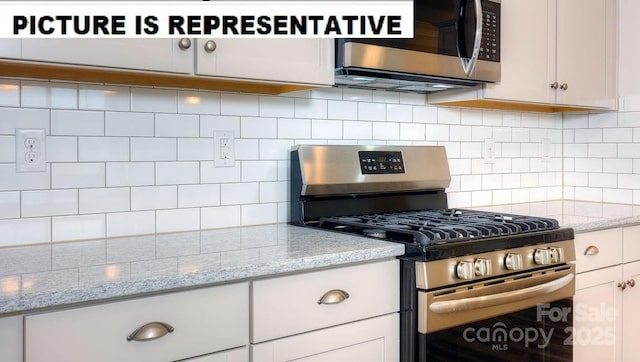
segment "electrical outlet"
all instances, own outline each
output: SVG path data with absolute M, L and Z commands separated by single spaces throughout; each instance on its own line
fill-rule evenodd
M 491 138 L 486 138 L 484 141 L 484 163 L 490 164 L 495 163 L 495 149 L 496 145 L 495 143 L 495 139 Z
M 235 165 L 234 135 L 233 131 L 214 131 L 214 167 L 231 167 Z
M 541 152 L 542 162 L 546 163 L 551 161 L 552 148 L 551 144 L 551 140 L 548 138 L 544 138 L 542 139 L 541 148 Z
M 16 171 L 19 172 L 46 172 L 46 152 L 45 129 L 16 129 L 15 139 Z

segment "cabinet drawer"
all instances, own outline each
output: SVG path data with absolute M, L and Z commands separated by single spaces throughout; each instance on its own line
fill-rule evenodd
M 253 320 L 252 341 L 256 343 L 321 328 L 399 311 L 399 260 L 381 262 L 301 274 L 252 282 L 252 314 Z M 319 304 L 320 299 L 328 292 L 338 290 L 348 293 L 348 298 L 334 304 Z
M 580 234 L 575 234 L 576 260 L 576 272 L 578 273 L 618 264 L 622 262 L 622 228 L 616 228 Z
M 25 318 L 25 362 L 50 361 L 80 362 L 93 361 L 172 361 L 246 345 L 248 333 L 248 283 L 242 283 L 156 296 L 29 316 Z M 174 331 L 154 340 L 146 341 L 128 341 L 127 336 L 139 327 L 151 322 L 164 322 L 174 327 Z
M 640 260 L 640 226 L 635 226 L 631 227 L 627 227 L 623 229 L 623 254 L 624 262 L 631 262 Z

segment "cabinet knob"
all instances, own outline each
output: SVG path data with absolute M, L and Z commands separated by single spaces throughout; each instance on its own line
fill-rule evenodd
M 599 249 L 596 246 L 592 245 L 585 250 L 584 255 L 596 255 L 599 253 Z
M 550 85 L 552 89 L 558 89 L 559 85 L 559 83 L 557 82 L 552 82 L 554 83 L 550 83 L 552 84 Z
M 617 284 L 617 287 L 624 291 L 626 288 L 627 284 L 625 282 L 621 282 Z
M 126 337 L 127 341 L 135 341 L 142 342 L 151 341 L 162 337 L 169 333 L 171 333 L 174 331 L 174 327 L 166 323 L 162 322 L 150 322 L 138 328 L 132 332 Z
M 567 90 L 568 88 L 568 84 L 566 83 L 562 83 L 564 84 L 560 85 L 560 89 L 563 90 Z
M 181 50 L 186 50 L 190 48 L 192 43 L 191 44 L 191 40 L 188 38 L 183 38 L 179 41 L 178 45 Z
M 204 45 L 204 48 L 206 52 L 211 53 L 215 51 L 217 47 L 217 46 L 216 42 L 212 40 L 208 40 Z
M 627 281 L 626 284 L 630 287 L 634 287 L 635 285 L 635 280 L 633 279 L 631 279 Z
M 318 304 L 338 304 L 344 301 L 349 298 L 349 294 L 345 291 L 340 289 L 333 289 L 328 291 L 318 300 Z

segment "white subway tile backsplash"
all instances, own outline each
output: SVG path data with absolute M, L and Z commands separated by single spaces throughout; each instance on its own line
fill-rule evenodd
M 394 122 L 413 122 L 413 107 L 409 105 L 397 104 L 386 104 L 386 118 L 383 120 Z
M 603 142 L 610 143 L 620 143 L 633 142 L 634 129 L 629 128 L 608 128 L 603 130 Z
M 260 153 L 259 151 L 261 161 L 262 160 L 277 160 L 288 159 L 290 156 L 290 149 L 294 144 L 294 140 L 288 140 L 262 139 L 259 142 Z
M 254 95 L 232 94 L 222 93 L 220 100 L 221 106 L 220 111 L 222 115 L 239 116 L 259 116 L 259 97 Z
M 0 220 L 0 246 L 13 246 L 30 244 L 45 243 L 51 242 L 51 218 L 48 217 L 44 218 L 28 218 L 18 219 Z
M 425 140 L 426 132 L 425 124 L 413 123 L 400 123 L 400 140 L 409 141 L 421 141 Z
M 269 181 L 277 181 L 277 161 L 269 161 L 265 160 L 263 161 L 242 161 L 241 169 L 242 177 L 242 182 Z
M 154 115 L 151 113 L 138 113 L 122 112 L 105 112 L 105 136 L 154 136 Z
M 259 96 L 259 115 L 262 117 L 294 117 L 294 98 L 290 98 L 271 96 Z
M 20 107 L 20 80 L 0 79 L 0 107 Z
M 162 233 L 184 231 L 195 230 L 200 229 L 200 209 L 196 208 L 192 208 L 190 209 L 182 209 L 162 210 L 156 211 L 156 233 Z
M 21 194 L 21 217 L 36 217 L 62 215 L 78 214 L 78 190 L 74 189 L 70 190 L 51 190 L 23 191 Z
M 537 113 L 522 113 L 521 116 L 521 126 L 527 128 L 536 128 L 540 127 L 540 121 L 539 114 Z
M 155 137 L 198 137 L 199 135 L 200 128 L 198 115 L 176 114 L 155 114 Z
M 563 153 L 564 157 L 588 157 L 588 145 L 586 144 L 564 144 L 563 147 Z
M 199 175 L 199 171 L 200 166 L 198 162 L 156 162 L 156 185 L 162 185 L 195 184 L 199 183 L 200 179 Z
M 240 226 L 241 222 L 241 208 L 238 204 L 234 206 L 228 206 L 204 208 L 201 209 L 201 228 L 204 229 L 218 228 Z
M 502 126 L 502 113 L 497 111 L 487 110 L 483 110 L 482 113 L 482 124 L 486 126 Z
M 51 135 L 76 136 L 103 136 L 105 133 L 105 117 L 104 112 L 98 111 L 77 111 L 55 110 L 51 110 Z M 28 128 L 37 128 L 35 127 L 25 127 Z
M 328 100 L 328 112 L 327 116 L 329 119 L 350 120 L 358 120 L 358 102 L 351 101 L 333 100 Z
M 147 88 L 131 88 L 131 112 L 154 112 L 177 113 L 177 90 Z
M 32 109 L 10 108 L 4 108 L 0 107 L 0 134 L 5 135 L 15 135 L 15 129 L 20 128 L 41 128 L 45 129 L 47 134 L 49 134 L 49 110 Z
M 50 167 L 47 167 L 47 172 L 29 173 L 20 173 L 16 172 L 16 167 L 15 163 L 5 163 L 7 164 L 0 163 L 0 191 L 28 190 L 39 189 L 46 189 L 50 188 L 50 179 L 51 181 Z
M 476 127 L 472 127 L 472 135 L 471 140 L 475 142 L 484 142 L 485 139 L 489 138 L 493 138 L 493 128 L 491 127 L 482 126 L 478 126 Z
M 343 139 L 343 122 L 334 120 L 312 120 L 312 138 L 317 139 Z
M 425 105 L 426 103 L 426 95 L 417 93 L 399 93 L 399 103 L 403 104 L 416 105 Z
M 461 144 L 461 150 L 460 155 L 462 158 L 466 158 L 470 159 L 482 157 L 483 153 L 482 147 L 482 143 L 478 142 L 465 142 Z
M 129 139 L 124 137 L 78 137 L 78 160 L 81 162 L 116 161 L 129 161 Z
M 376 122 L 372 124 L 372 135 L 373 139 L 386 140 L 399 140 L 400 136 L 400 124 L 396 123 L 386 122 Z
M 103 238 L 106 237 L 106 216 L 103 214 L 97 214 L 95 215 L 87 215 L 67 216 L 53 217 L 51 223 L 51 239 L 53 242 L 74 240 L 79 240 Z
M 0 219 L 20 218 L 20 191 L 13 191 L 11 192 L 0 192 Z
M 460 109 L 456 108 L 446 108 L 438 108 L 437 111 L 438 118 L 437 122 L 441 124 L 461 124 L 461 113 Z
M 460 191 L 469 191 L 482 190 L 482 175 L 463 175 L 459 177 L 460 183 L 460 188 L 459 186 Z
M 78 138 L 69 136 L 48 136 L 46 139 L 46 162 L 78 162 Z
M 319 99 L 313 99 L 295 98 L 295 117 L 298 118 L 323 119 L 327 119 L 327 100 Z
M 0 163 L 5 163 L 16 162 L 15 151 L 15 136 L 0 136 Z
M 413 122 L 418 123 L 423 123 L 436 124 L 438 119 L 438 107 L 416 105 L 412 107 L 413 114 L 412 116 Z
M 126 187 L 119 188 L 106 188 L 84 189 L 79 189 L 79 213 L 82 214 L 129 211 L 130 209 L 130 189 Z
M 575 143 L 601 143 L 602 139 L 603 129 L 575 129 Z
M 450 127 L 450 135 L 449 140 L 454 141 L 471 141 L 472 137 L 472 126 L 463 126 L 453 125 L 451 126 L 443 126 L 446 127 Z M 499 141 L 501 140 L 496 140 Z
M 437 141 L 446 141 L 450 140 L 450 127 L 452 126 L 447 125 L 429 124 L 425 124 L 426 140 Z
M 372 137 L 372 123 L 363 121 L 344 121 L 343 124 L 343 139 L 364 140 L 370 140 Z
M 130 111 L 130 88 L 121 86 L 112 86 L 88 84 L 80 84 L 78 88 L 78 109 L 97 110 L 120 111 Z
M 619 175 L 618 176 L 618 188 L 625 189 L 636 189 L 638 184 L 640 184 L 640 175 L 636 174 L 621 174 Z
M 597 113 L 590 113 L 588 116 L 588 124 L 589 128 L 608 128 L 617 127 L 617 121 L 618 113 L 612 112 L 601 112 Z
M 305 119 L 279 118 L 277 121 L 277 130 L 278 138 L 283 139 L 307 139 L 311 138 L 311 120 Z
M 629 204 L 633 204 L 633 190 L 614 189 L 610 189 L 604 188 L 602 192 L 603 202 L 612 203 Z
M 131 211 L 177 208 L 177 186 L 173 185 L 174 186 L 154 186 L 132 187 L 131 190 Z
M 324 99 L 339 100 L 343 99 L 343 89 L 335 87 L 328 87 L 326 88 L 319 88 L 311 89 L 310 92 L 309 97 L 317 99 Z
M 575 158 L 575 171 L 580 172 L 602 172 L 603 166 L 602 159 L 597 159 Z
M 597 202 L 603 202 L 602 195 L 603 193 L 601 188 L 577 187 L 575 187 L 575 199 L 578 200 Z
M 278 221 L 278 203 L 264 203 L 266 204 L 244 205 L 241 206 L 241 225 L 254 225 L 267 224 L 274 223 Z
M 220 205 L 220 184 L 199 184 L 197 185 L 178 185 L 178 208 L 203 207 L 217 206 Z
M 193 114 L 220 114 L 220 94 L 213 92 L 203 92 L 184 90 L 180 90 L 178 93 L 178 113 Z
M 616 157 L 617 155 L 617 144 L 588 144 L 588 153 L 589 157 L 595 158 Z
M 155 211 L 140 211 L 138 212 L 133 212 L 111 213 L 106 216 L 107 237 L 116 237 L 130 235 L 138 235 L 151 234 L 155 232 Z
M 241 117 L 241 127 L 240 138 L 277 138 L 277 118 L 250 117 Z
M 131 155 L 131 161 L 175 161 L 177 158 L 177 142 L 175 138 L 147 138 L 135 137 L 130 139 Z
M 373 90 L 360 89 L 350 88 L 344 88 L 343 91 L 343 99 L 351 101 L 362 101 L 371 102 L 373 99 Z
M 259 203 L 259 183 L 253 182 L 246 182 L 242 183 L 221 184 L 221 205 L 238 205 L 255 203 Z
M 471 206 L 475 207 L 492 205 L 492 192 L 490 191 L 472 191 L 471 194 Z
M 637 158 L 640 154 L 640 144 L 634 144 L 618 144 L 618 157 L 621 158 Z
M 236 116 L 222 116 L 200 115 L 200 137 L 208 137 L 210 138 L 214 136 L 214 131 L 233 131 L 235 137 L 240 137 L 240 117 Z
M 594 187 L 613 188 L 617 187 L 617 175 L 608 173 L 590 173 L 588 177 L 588 187 Z
M 259 139 L 235 139 L 235 154 L 236 160 L 257 160 L 260 158 L 260 154 Z
M 399 103 L 400 99 L 399 94 L 401 93 L 395 92 L 390 92 L 382 90 L 373 90 L 372 95 L 372 102 L 387 103 Z
M 633 163 L 631 159 L 622 159 L 614 158 L 612 159 L 603 159 L 603 172 L 608 173 L 614 173 L 618 174 L 627 173 L 633 173 Z
M 151 162 L 115 162 L 115 163 L 106 163 L 106 187 L 123 186 L 136 186 L 153 185 L 155 181 L 155 165 Z
M 236 162 L 233 167 L 215 167 L 214 162 L 202 161 L 200 163 L 200 167 L 201 183 L 216 183 L 241 182 L 241 169 L 240 162 Z
M 289 184 L 285 181 L 280 181 L 276 182 L 261 182 L 259 191 L 260 193 L 260 203 L 283 202 L 287 202 L 287 195 Z
M 178 138 L 177 142 L 178 152 L 178 161 L 201 160 L 214 160 L 214 141 L 210 138 Z M 238 147 L 236 142 L 236 153 Z
M 51 185 L 52 189 L 77 188 L 105 187 L 105 163 L 55 163 L 51 165 Z
M 77 84 L 67 83 L 32 81 L 21 81 L 21 107 L 28 107 L 39 108 L 78 109 L 78 88 Z

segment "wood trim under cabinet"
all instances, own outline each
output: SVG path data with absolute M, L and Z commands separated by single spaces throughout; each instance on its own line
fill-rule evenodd
M 133 85 L 184 88 L 267 94 L 280 94 L 294 91 L 307 90 L 321 86 L 298 84 L 274 83 L 232 79 L 216 78 L 201 76 L 114 69 L 77 66 L 71 66 L 33 62 L 12 61 L 0 60 L 0 76 L 84 82 Z
M 465 107 L 489 109 L 520 111 L 543 112 L 549 113 L 562 112 L 583 112 L 587 111 L 594 112 L 607 110 L 603 110 L 586 108 L 555 105 L 534 104 L 492 100 L 469 100 L 467 101 L 462 101 L 440 102 L 432 103 L 432 105 L 443 106 Z

